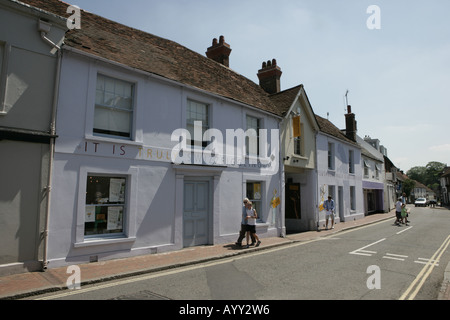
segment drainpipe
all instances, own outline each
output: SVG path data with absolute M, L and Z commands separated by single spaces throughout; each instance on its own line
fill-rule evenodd
M 47 201 L 46 205 L 45 222 L 43 236 L 43 259 L 42 268 L 44 272 L 47 268 L 48 262 L 48 246 L 49 224 L 50 211 L 51 187 L 53 168 L 53 164 L 55 149 L 56 127 L 56 116 L 59 91 L 59 86 L 61 67 L 61 63 L 62 55 L 61 48 L 45 36 L 50 30 L 51 24 L 45 22 L 39 19 L 38 29 L 43 40 L 52 47 L 57 50 L 57 61 L 54 88 L 54 93 L 52 105 L 50 129 L 50 143 L 49 158 L 48 177 L 46 189 Z

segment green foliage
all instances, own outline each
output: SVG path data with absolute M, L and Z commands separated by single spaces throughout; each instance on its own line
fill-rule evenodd
M 409 198 L 409 197 L 415 186 L 415 181 L 412 179 L 405 179 L 407 180 L 403 181 L 402 187 L 402 191 L 407 195 L 405 196 Z
M 425 167 L 420 166 L 416 166 L 407 171 L 407 175 L 409 178 L 417 181 L 436 191 L 439 186 L 439 180 L 443 170 L 447 165 L 439 162 L 433 161 L 428 163 Z

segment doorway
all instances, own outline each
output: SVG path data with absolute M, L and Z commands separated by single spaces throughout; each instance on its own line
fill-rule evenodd
M 209 240 L 209 181 L 202 181 L 190 180 L 184 182 L 184 195 L 183 218 L 183 246 L 186 247 L 208 244 Z

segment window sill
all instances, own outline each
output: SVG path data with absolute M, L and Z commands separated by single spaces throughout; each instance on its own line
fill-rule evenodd
M 91 247 L 94 246 L 105 245 L 114 244 L 135 242 L 137 237 L 119 237 L 117 238 L 98 238 L 86 239 L 86 240 L 82 242 L 78 242 L 74 243 L 74 247 L 77 248 Z
M 85 135 L 85 140 L 90 141 L 96 141 L 114 143 L 127 145 L 142 146 L 144 145 L 143 142 L 134 141 L 132 140 L 108 137 L 100 136 L 89 135 Z
M 297 154 L 291 154 L 291 155 L 293 159 L 304 160 L 308 160 L 308 158 L 304 156 Z

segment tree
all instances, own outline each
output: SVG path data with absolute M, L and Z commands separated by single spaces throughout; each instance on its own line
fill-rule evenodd
M 421 166 L 416 166 L 407 171 L 407 176 L 411 179 L 415 180 L 427 186 L 432 189 L 438 185 L 439 183 L 440 176 L 443 170 L 447 165 L 439 162 L 433 161 L 428 163 L 425 167 Z
M 426 174 L 427 180 L 425 184 L 429 187 L 431 188 L 433 184 L 438 183 L 441 175 L 443 171 L 446 166 L 447 165 L 439 162 L 429 162 L 426 166 Z
M 410 179 L 418 181 L 422 183 L 422 184 L 426 184 L 425 181 L 427 178 L 427 171 L 426 167 L 420 166 L 415 166 L 408 170 L 406 174 Z
M 412 179 L 407 179 L 403 181 L 402 188 L 402 192 L 404 192 L 405 193 L 407 198 L 409 198 L 411 194 L 415 187 L 415 181 Z

